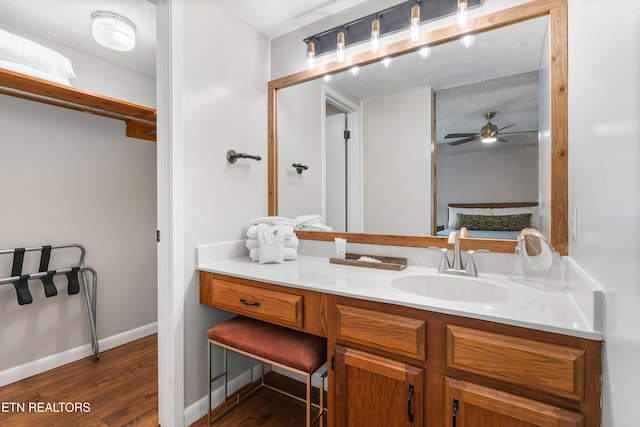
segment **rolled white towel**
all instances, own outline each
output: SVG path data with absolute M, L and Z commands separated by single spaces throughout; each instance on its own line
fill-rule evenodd
M 291 248 L 296 249 L 299 245 L 299 240 L 296 235 L 292 233 L 291 238 L 285 238 L 283 244 L 285 248 Z M 258 238 L 247 238 L 245 245 L 247 249 L 252 249 L 260 247 L 260 242 Z
M 248 240 L 247 238 L 245 245 L 247 249 L 251 249 L 258 248 L 260 245 L 259 240 L 256 238 L 249 238 Z
M 277 216 L 268 216 L 266 217 L 260 217 L 256 218 L 249 222 L 250 225 L 266 224 L 275 225 L 284 225 L 292 227 L 295 227 L 296 221 L 293 219 Z
M 253 224 L 248 227 L 247 232 L 247 237 L 250 238 L 258 238 L 258 224 Z M 285 239 L 289 238 L 294 235 L 294 227 L 292 226 L 287 225 L 283 225 L 283 230 Z
M 283 253 L 283 260 L 286 261 L 297 260 L 297 250 L 293 248 L 289 248 L 285 247 Z M 260 258 L 260 248 L 253 248 L 249 250 L 249 255 L 252 261 L 259 262 Z

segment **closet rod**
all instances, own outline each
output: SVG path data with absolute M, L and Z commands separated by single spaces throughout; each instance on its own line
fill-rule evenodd
M 157 122 L 150 120 L 141 118 L 125 114 L 114 112 L 96 107 L 86 105 L 72 102 L 30 92 L 4 86 L 0 86 L 0 90 L 7 94 L 28 97 L 29 99 L 41 101 L 57 105 L 70 107 L 74 109 L 79 109 L 86 112 L 90 112 L 118 119 L 134 121 L 155 126 Z

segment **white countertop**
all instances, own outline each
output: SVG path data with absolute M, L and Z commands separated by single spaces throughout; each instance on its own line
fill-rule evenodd
M 565 291 L 546 291 L 512 281 L 505 277 L 479 274 L 478 278 L 469 280 L 482 280 L 510 290 L 508 299 L 500 302 L 465 302 L 425 297 L 398 289 L 390 284 L 393 279 L 404 276 L 425 275 L 438 275 L 437 270 L 432 268 L 409 266 L 404 270 L 397 271 L 333 264 L 327 258 L 311 256 L 298 256 L 297 261 L 287 261 L 281 264 L 260 264 L 244 257 L 198 266 L 199 270 L 274 284 L 373 301 L 389 303 L 441 313 L 457 315 L 601 341 L 603 335 L 589 325 L 571 295 Z

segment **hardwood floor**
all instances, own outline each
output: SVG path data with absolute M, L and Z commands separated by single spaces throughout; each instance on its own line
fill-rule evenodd
M 83 359 L 55 369 L 0 388 L 0 427 L 19 427 L 46 426 L 55 427 L 158 426 L 157 408 L 157 336 L 156 334 L 101 353 L 99 361 L 94 362 L 92 358 Z
M 305 427 L 305 404 L 266 388 L 262 388 L 249 396 L 242 403 L 230 410 L 212 424 L 215 427 Z M 305 392 L 304 384 L 274 373 L 270 373 L 265 376 L 267 383 L 286 390 L 298 396 L 303 397 Z M 189 427 L 207 427 L 207 417 L 205 416 Z M 313 393 L 312 400 L 317 403 L 317 394 Z M 312 407 L 312 416 L 317 412 Z M 318 426 L 318 420 L 312 426 Z
M 157 402 L 157 335 L 150 336 L 101 353 L 100 360 L 95 363 L 92 358 L 86 358 L 0 388 L 0 427 L 118 427 L 123 426 L 158 427 Z M 249 397 L 240 405 L 232 409 L 213 424 L 217 427 L 304 427 L 304 404 L 267 389 L 260 389 Z M 270 382 L 303 396 L 304 384 L 271 373 Z M 206 415 L 190 427 L 207 427 Z

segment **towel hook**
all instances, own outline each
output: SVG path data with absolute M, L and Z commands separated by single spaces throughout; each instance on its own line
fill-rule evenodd
M 235 163 L 239 157 L 245 159 L 243 158 L 253 159 L 257 161 L 258 161 L 262 160 L 261 156 L 257 156 L 251 155 L 244 153 L 237 153 L 234 149 L 229 149 L 226 154 L 226 159 L 231 163 Z
M 293 163 L 292 165 L 296 170 L 298 174 L 302 174 L 302 172 L 308 169 L 308 166 L 300 163 Z

